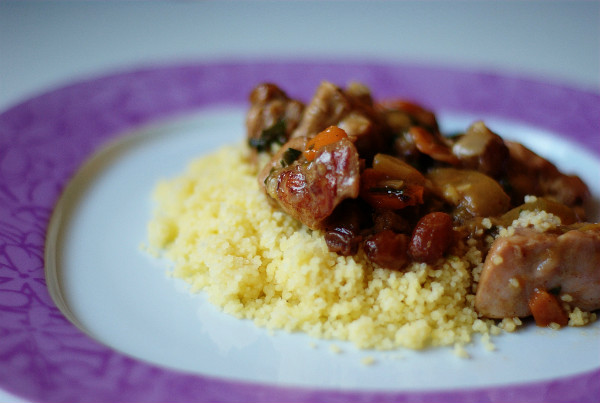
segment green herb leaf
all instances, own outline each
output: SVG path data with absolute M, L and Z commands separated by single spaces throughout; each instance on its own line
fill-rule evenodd
M 269 127 L 263 130 L 258 138 L 250 138 L 248 141 L 249 146 L 256 149 L 258 152 L 266 151 L 270 148 L 272 144 L 278 144 L 283 145 L 287 141 L 286 130 L 286 125 L 284 120 L 280 118 L 276 123 Z
M 302 153 L 301 151 L 293 148 L 288 148 L 283 154 L 281 162 L 281 166 L 285 167 L 290 165 L 298 159 Z

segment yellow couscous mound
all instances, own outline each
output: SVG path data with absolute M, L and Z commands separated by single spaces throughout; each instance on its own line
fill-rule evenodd
M 156 211 L 149 225 L 149 248 L 173 261 L 173 275 L 190 283 L 192 292 L 204 291 L 212 303 L 222 308 L 226 313 L 253 320 L 257 325 L 272 329 L 306 332 L 313 337 L 351 341 L 360 348 L 391 349 L 399 347 L 418 349 L 433 346 L 460 346 L 470 342 L 475 333 L 482 333 L 485 340 L 500 330 L 492 320 L 479 320 L 473 306 L 472 272 L 482 266 L 481 254 L 477 249 L 465 247 L 463 258 L 450 256 L 435 267 L 414 263 L 404 273 L 374 267 L 362 254 L 345 258 L 329 251 L 320 232 L 308 229 L 292 218 L 270 206 L 264 194 L 259 190 L 253 165 L 249 163 L 246 147 L 240 144 L 226 147 L 212 154 L 193 161 L 182 176 L 160 183 L 155 190 Z

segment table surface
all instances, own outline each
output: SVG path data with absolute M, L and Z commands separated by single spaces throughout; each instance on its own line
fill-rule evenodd
M 439 1 L 365 2 L 356 1 L 298 2 L 267 1 L 255 2 L 176 1 L 172 2 L 34 2 L 0 1 L 0 112 L 39 94 L 72 82 L 128 69 L 181 62 L 292 58 L 369 60 L 387 62 L 420 62 L 536 78 L 596 92 L 600 92 L 600 1 L 502 2 Z M 21 402 L 20 398 L 0 390 L 0 402 Z

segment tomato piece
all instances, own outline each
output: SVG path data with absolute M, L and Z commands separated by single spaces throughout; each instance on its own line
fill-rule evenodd
M 340 140 L 348 137 L 346 132 L 342 129 L 336 126 L 331 126 L 319 133 L 314 137 L 307 142 L 306 149 L 304 152 L 304 155 L 308 161 L 312 161 L 316 157 L 318 150 L 325 146 L 336 142 Z
M 556 323 L 561 326 L 566 326 L 569 320 L 568 316 L 563 309 L 561 304 L 557 297 L 542 289 L 535 288 L 529 299 L 528 304 L 537 326 L 544 327 L 548 326 L 551 323 Z

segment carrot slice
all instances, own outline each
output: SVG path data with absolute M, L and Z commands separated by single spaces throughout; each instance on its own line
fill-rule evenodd
M 535 288 L 528 302 L 529 306 L 537 326 L 544 327 L 548 326 L 551 323 L 556 323 L 561 326 L 566 326 L 569 320 L 568 316 L 563 309 L 560 302 L 557 297 L 541 289 Z
M 319 133 L 313 138 L 308 141 L 304 155 L 308 161 L 312 161 L 316 157 L 318 150 L 327 145 L 332 144 L 344 138 L 348 137 L 347 133 L 342 129 L 336 126 L 331 126 Z

